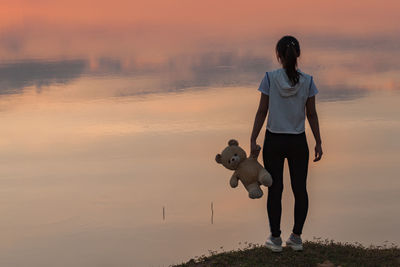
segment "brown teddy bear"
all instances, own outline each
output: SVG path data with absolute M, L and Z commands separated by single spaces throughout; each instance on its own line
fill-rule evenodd
M 238 180 L 241 180 L 244 186 L 249 193 L 249 197 L 252 199 L 260 198 L 263 196 L 263 192 L 260 187 L 260 185 L 268 186 L 268 187 L 272 185 L 272 177 L 263 167 L 257 160 L 261 148 L 262 147 L 258 146 L 257 154 L 248 158 L 245 151 L 239 146 L 238 141 L 232 139 L 228 142 L 228 146 L 223 150 L 221 154 L 217 154 L 215 159 L 217 163 L 221 164 L 228 169 L 235 170 L 230 180 L 230 184 L 232 188 L 238 187 Z

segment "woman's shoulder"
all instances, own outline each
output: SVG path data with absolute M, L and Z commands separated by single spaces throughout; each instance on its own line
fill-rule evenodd
M 266 72 L 265 76 L 269 77 L 267 78 L 270 79 L 274 79 L 274 78 L 282 75 L 282 72 L 284 72 L 284 69 L 283 68 L 279 68 L 277 69 L 273 69 L 269 71 Z
M 279 69 L 273 69 L 269 71 L 266 72 L 266 74 L 270 75 L 274 75 L 275 74 L 283 71 L 285 69 L 281 68 L 277 68 Z
M 283 74 L 284 77 L 286 72 L 284 68 L 278 68 L 266 72 L 264 76 L 268 78 L 268 80 L 276 78 L 281 78 Z M 301 74 L 299 79 L 305 82 L 309 81 L 313 79 L 313 77 L 311 74 L 304 72 L 300 69 L 298 67 L 297 71 Z

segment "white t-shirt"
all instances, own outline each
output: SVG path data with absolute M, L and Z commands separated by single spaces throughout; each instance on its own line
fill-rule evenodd
M 276 70 L 266 73 L 259 86 L 258 90 L 267 95 L 269 95 L 269 111 L 267 123 L 267 129 L 272 132 L 277 133 L 283 133 L 298 134 L 305 131 L 305 105 L 308 98 L 317 94 L 318 90 L 311 75 L 304 73 L 299 69 L 298 70 L 300 73 L 299 82 L 293 87 L 284 69 L 281 68 Z

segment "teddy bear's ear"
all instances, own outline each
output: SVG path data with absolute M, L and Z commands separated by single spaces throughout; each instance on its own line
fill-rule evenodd
M 229 140 L 228 145 L 230 146 L 234 146 L 232 145 L 238 146 L 238 141 L 234 139 L 230 139 L 232 140 Z
M 216 162 L 220 164 L 222 164 L 222 158 L 221 154 L 217 154 L 215 158 Z

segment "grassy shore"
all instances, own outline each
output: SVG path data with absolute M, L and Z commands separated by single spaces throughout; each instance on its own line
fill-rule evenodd
M 393 244 L 381 246 L 375 246 L 365 247 L 358 243 L 353 244 L 349 243 L 340 243 L 329 240 L 325 240 L 315 239 L 315 241 L 305 241 L 303 246 L 304 250 L 301 252 L 296 252 L 289 248 L 284 248 L 283 252 L 279 253 L 274 253 L 265 247 L 260 245 L 249 244 L 244 248 L 232 251 L 209 251 L 210 255 L 205 257 L 205 255 L 192 259 L 185 263 L 175 266 L 186 267 L 227 266 L 231 267 L 242 266 L 256 267 L 261 266 L 319 266 L 323 267 L 344 266 L 400 266 L 400 249 Z

